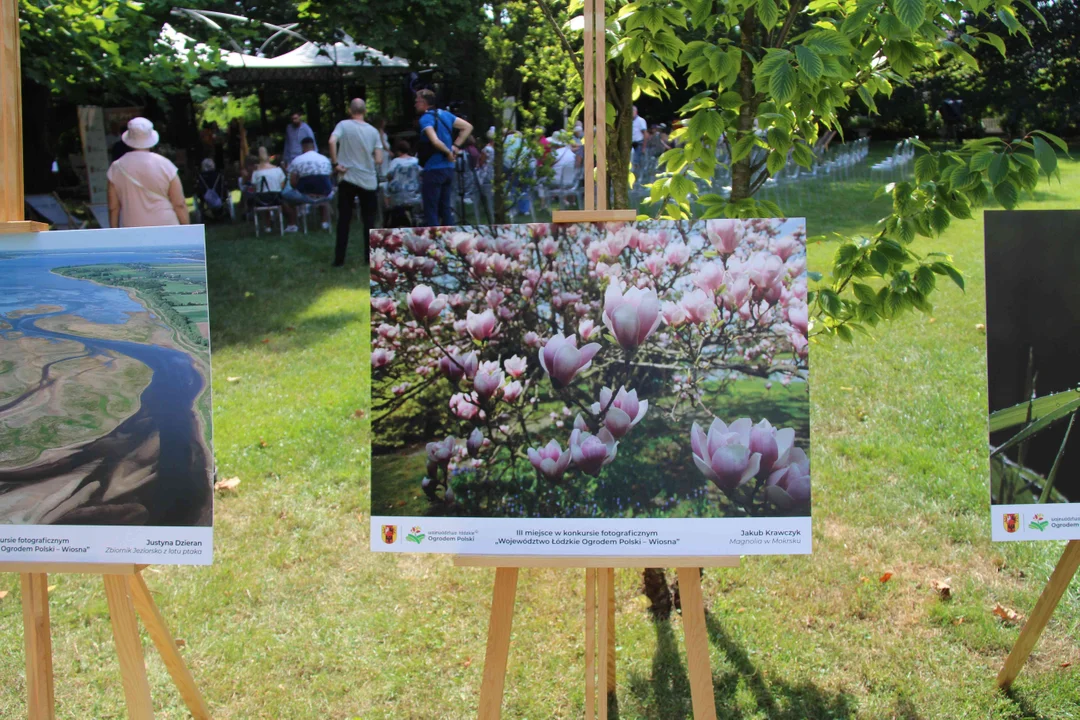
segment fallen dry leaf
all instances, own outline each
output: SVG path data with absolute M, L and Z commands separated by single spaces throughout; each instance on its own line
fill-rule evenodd
M 186 646 L 186 640 L 185 640 L 181 638 L 176 638 L 175 643 L 178 648 L 182 648 Z
M 975 329 L 980 332 L 982 333 L 986 333 L 986 328 L 985 324 L 981 323 L 979 323 L 975 325 Z
M 47 592 L 51 592 L 56 589 L 57 586 L 55 585 L 51 585 L 47 587 Z
M 1060 667 L 1064 669 L 1070 667 L 1072 663 L 1068 661 L 1061 663 Z
M 268 344 L 270 341 L 270 339 L 269 338 L 265 338 L 260 341 L 264 344 Z
M 471 658 L 466 658 L 463 663 L 463 667 L 467 668 L 471 666 Z
M 930 317 L 932 318 L 929 318 L 928 322 L 932 324 L 932 323 L 936 322 L 936 318 Z
M 354 411 L 354 417 L 361 418 L 365 417 L 366 412 L 362 409 L 358 409 Z
M 946 600 L 951 599 L 951 578 L 947 578 L 944 580 L 936 580 L 931 583 L 931 586 L 941 599 Z
M 214 488 L 215 490 L 228 491 L 235 491 L 241 481 L 239 477 L 234 477 L 222 480 L 215 483 Z
M 1024 617 L 1012 609 L 997 603 L 991 612 L 1009 624 L 1015 624 L 1021 622 Z
M 225 379 L 230 383 L 235 383 L 241 380 L 241 376 L 229 376 Z
M 9 593 L 9 591 L 0 591 L 0 600 L 3 600 Z
M 264 448 L 268 447 L 268 443 L 262 438 L 260 438 L 259 441 L 259 446 L 263 448 Z
M 885 583 L 889 581 L 893 576 L 893 572 L 886 572 L 880 576 L 879 581 L 881 583 Z

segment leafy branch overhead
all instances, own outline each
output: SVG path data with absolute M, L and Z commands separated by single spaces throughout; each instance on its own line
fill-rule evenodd
M 680 74 L 697 93 L 681 108 L 682 124 L 670 136 L 681 144 L 660 156 L 661 170 L 648 199 L 663 218 L 783 216 L 783 208 L 753 198 L 758 189 L 791 161 L 810 170 L 821 145 L 841 130 L 838 113 L 855 105 L 875 114 L 878 100 L 909 81 L 913 74 L 951 61 L 976 70 L 975 50 L 984 45 L 1005 53 L 1005 40 L 990 27 L 1031 42 L 1027 23 L 1046 23 L 1030 0 L 736 0 L 730 3 L 712 0 L 643 0 L 609 6 L 608 29 L 613 61 L 635 71 L 634 92 L 664 97 Z M 911 246 L 917 236 L 933 237 L 992 198 L 1008 209 L 1017 206 L 1022 192 L 1036 188 L 1040 175 L 1057 176 L 1056 149 L 1068 150 L 1059 138 L 1037 130 L 1012 142 L 993 139 L 973 141 L 956 150 L 934 151 L 920 141 L 914 181 L 891 184 L 882 190 L 893 198 L 893 209 L 872 237 L 841 238 L 831 271 L 811 295 L 816 332 L 851 340 L 854 333 L 911 309 L 929 312 L 938 277 L 963 285 L 963 275 L 946 252 L 916 253 Z M 723 195 L 699 189 L 711 183 L 721 162 L 730 168 L 730 192 Z

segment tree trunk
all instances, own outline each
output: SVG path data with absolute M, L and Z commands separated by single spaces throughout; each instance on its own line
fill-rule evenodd
M 636 64 L 630 68 L 623 68 L 620 63 L 613 61 L 608 63 L 606 75 L 606 90 L 607 100 L 611 102 L 616 112 L 614 127 L 608 126 L 607 149 L 608 181 L 613 193 L 612 209 L 630 209 L 629 184 L 629 170 L 631 166 L 632 129 L 633 117 L 633 81 L 637 68 Z M 599 123 L 606 112 L 602 108 Z
M 755 11 L 751 8 L 747 10 L 741 25 L 741 45 L 744 52 L 738 78 L 738 86 L 743 103 L 740 108 L 735 142 L 729 139 L 729 146 L 733 149 L 737 141 L 754 131 L 753 125 L 758 102 L 755 91 L 753 79 L 753 65 L 750 59 L 755 46 L 754 38 L 758 27 Z M 750 191 L 752 179 L 751 158 L 752 152 L 744 158 L 732 165 L 732 183 L 730 197 L 730 202 L 736 202 L 750 197 Z

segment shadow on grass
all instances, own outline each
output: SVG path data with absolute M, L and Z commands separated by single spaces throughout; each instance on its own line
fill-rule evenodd
M 830 693 L 809 682 L 789 684 L 777 679 L 767 679 L 751 659 L 744 647 L 729 634 L 714 616 L 706 611 L 706 624 L 710 642 L 726 657 L 733 668 L 723 673 L 713 672 L 713 686 L 718 718 L 735 720 L 739 718 L 764 716 L 774 720 L 835 719 L 855 717 L 855 708 L 851 698 L 841 693 Z M 629 689 L 643 704 L 654 711 L 648 716 L 660 720 L 684 720 L 693 716 L 689 679 L 681 657 L 675 632 L 670 622 L 660 621 L 653 623 L 657 634 L 657 645 L 649 678 L 639 676 L 630 678 Z M 907 709 L 897 705 L 898 717 L 914 719 L 918 717 L 909 703 Z M 743 707 L 751 697 L 754 708 Z
M 1022 692 L 1013 687 L 1008 690 L 1000 691 L 1003 695 L 1013 702 L 1025 720 L 1052 720 L 1058 716 L 1051 716 L 1038 711 Z
M 324 315 L 308 315 L 309 310 L 324 294 L 344 290 L 365 290 L 368 286 L 368 274 L 359 257 L 363 242 L 355 237 L 350 244 L 350 254 L 344 268 L 332 268 L 334 238 L 328 233 L 262 237 L 258 239 L 244 235 L 239 225 L 207 227 L 207 265 L 212 347 L 216 350 L 230 346 L 258 345 L 271 335 L 287 336 L 291 347 L 312 344 L 349 325 L 367 322 L 367 308 L 358 306 L 354 310 Z

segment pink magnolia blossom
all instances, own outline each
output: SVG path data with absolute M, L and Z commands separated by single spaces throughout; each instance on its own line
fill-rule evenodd
M 480 412 L 478 401 L 475 393 L 457 393 L 452 396 L 449 402 L 449 409 L 458 417 L 465 420 L 470 420 L 476 417 Z
M 578 326 L 578 336 L 584 341 L 588 341 L 595 335 L 600 334 L 600 328 L 596 326 L 592 319 L 586 318 L 581 320 Z
M 447 244 L 457 253 L 462 256 L 466 256 L 473 251 L 476 245 L 476 238 L 472 233 L 466 232 L 455 232 L 450 237 Z
M 726 280 L 724 268 L 720 263 L 712 262 L 703 265 L 700 269 L 693 277 L 693 281 L 694 285 L 703 290 L 710 293 L 714 293 L 724 285 Z
M 523 339 L 526 346 L 531 347 L 538 347 L 541 343 L 541 339 L 539 335 L 532 331 L 528 331 L 525 335 Z
M 665 321 L 669 327 L 676 328 L 685 323 L 689 316 L 688 312 L 680 305 L 666 300 L 662 305 L 661 312 Z
M 372 306 L 378 313 L 392 317 L 396 316 L 397 305 L 395 300 L 390 297 L 377 296 L 371 299 Z
M 615 438 L 621 438 L 643 419 L 648 409 L 648 400 L 643 400 L 639 402 L 636 390 L 626 391 L 625 387 L 621 387 L 616 395 L 612 399 L 612 390 L 604 386 L 600 393 L 599 402 L 592 405 L 593 414 L 598 414 L 607 408 L 607 412 L 604 419 L 604 425 Z
M 667 266 L 667 262 L 664 256 L 658 253 L 653 253 L 644 260 L 643 265 L 647 272 L 654 277 L 658 277 L 662 275 Z
M 591 343 L 579 349 L 577 347 L 577 338 L 573 335 L 568 337 L 558 334 L 548 340 L 546 344 L 539 354 L 540 364 L 548 375 L 554 387 L 560 389 L 570 384 L 578 373 L 587 369 L 591 364 L 592 359 L 601 348 L 599 343 Z
M 404 239 L 404 243 L 406 248 L 415 255 L 422 255 L 426 254 L 433 244 L 427 237 L 413 233 L 409 233 Z
M 596 436 L 578 429 L 573 430 L 570 437 L 570 452 L 573 463 L 583 472 L 594 477 L 598 476 L 603 467 L 612 462 L 616 456 L 618 443 L 606 428 L 601 428 Z
M 466 320 L 468 333 L 475 339 L 480 340 L 486 340 L 491 337 L 494 333 L 496 325 L 496 319 L 492 311 L 490 309 L 478 314 L 468 310 Z
M 392 387 L 391 392 L 394 394 L 399 396 L 403 394 L 408 390 L 411 384 L 407 382 Z
M 571 460 L 571 450 L 563 450 L 558 442 L 552 438 L 547 445 L 539 449 L 529 448 L 527 452 L 530 461 L 536 470 L 550 481 L 557 481 L 563 476 Z
M 510 258 L 502 254 L 498 254 L 490 255 L 490 265 L 493 272 L 497 275 L 504 275 L 510 268 L 511 262 Z
M 724 307 L 730 311 L 735 312 L 740 308 L 744 306 L 751 295 L 751 289 L 749 277 L 745 274 L 728 272 L 729 281 L 721 295 L 721 297 Z
M 504 378 L 503 372 L 499 368 L 499 363 L 492 361 L 481 363 L 473 382 L 473 386 L 476 393 L 480 399 L 486 401 L 496 396 L 502 385 Z
M 546 238 L 539 243 L 539 249 L 542 254 L 550 257 L 556 255 L 558 251 L 558 244 L 553 238 Z
M 680 243 L 667 245 L 665 252 L 665 257 L 669 265 L 673 267 L 680 267 L 686 264 L 689 260 L 691 252 L 687 245 Z
M 800 358 L 804 358 L 807 357 L 808 351 L 808 341 L 805 335 L 797 331 L 789 332 L 789 339 L 793 346 L 795 351 Z
M 786 428 L 778 430 L 770 424 L 767 419 L 762 419 L 759 423 L 751 428 L 749 438 L 749 447 L 751 451 L 761 455 L 760 472 L 766 474 L 772 472 L 774 468 L 786 465 L 794 445 L 795 433 L 794 429 Z
M 733 254 L 738 247 L 737 228 L 737 222 L 729 220 L 707 220 L 706 225 L 706 236 L 719 254 L 726 256 Z
M 520 381 L 514 380 L 502 388 L 503 400 L 509 403 L 515 402 L 521 395 L 524 389 Z
M 407 303 L 410 310 L 419 322 L 424 322 L 436 318 L 447 305 L 447 297 L 443 295 L 435 296 L 434 292 L 429 286 L 421 284 L 417 286 L 409 293 Z
M 525 270 L 523 274 L 529 283 L 534 286 L 539 286 L 541 278 L 541 273 L 538 269 L 530 268 Z
M 691 323 L 696 324 L 701 324 L 710 321 L 716 311 L 716 307 L 715 302 L 711 295 L 700 289 L 697 289 L 685 295 L 680 302 L 681 306 L 686 313 Z
M 395 351 L 380 348 L 372 351 L 371 356 L 371 360 L 373 368 L 379 368 L 387 365 L 392 362 L 395 356 Z
M 809 459 L 801 448 L 794 447 L 791 451 L 786 465 L 777 467 L 769 476 L 766 485 L 766 495 L 770 501 L 783 509 L 799 504 L 809 503 L 811 487 Z
M 792 236 L 788 235 L 781 238 L 774 243 L 772 249 L 775 254 L 779 256 L 782 260 L 787 261 L 793 255 L 801 249 L 800 243 Z
M 782 282 L 786 272 L 785 264 L 778 256 L 759 253 L 751 261 L 747 267 L 747 272 L 754 287 L 753 296 L 756 301 L 765 300 L 771 304 L 776 302 L 779 298 L 782 290 Z
M 646 341 L 649 336 L 656 330 L 661 321 L 658 299 L 655 290 L 632 287 L 623 293 L 620 285 L 614 282 L 606 290 L 603 318 L 605 326 L 610 330 L 624 350 L 634 350 Z
M 696 467 L 710 480 L 722 490 L 730 492 L 757 475 L 760 469 L 761 454 L 750 450 L 750 433 L 752 426 L 750 418 L 741 418 L 728 425 L 716 418 L 706 434 L 696 422 L 692 425 L 691 438 L 693 458 Z
M 476 457 L 479 453 L 480 449 L 484 446 L 485 440 L 483 434 L 479 428 L 474 428 L 467 439 L 466 444 L 466 450 L 471 457 Z
M 493 309 L 497 308 L 505 298 L 505 294 L 497 289 L 492 289 L 487 292 L 485 299 L 489 307 Z
M 504 361 L 504 367 L 507 373 L 513 378 L 520 378 L 527 370 L 527 358 L 515 355 Z
M 377 329 L 377 333 L 379 336 L 388 340 L 392 340 L 398 337 L 400 333 L 400 328 L 395 325 L 390 325 L 386 323 L 381 323 Z
M 788 306 L 787 315 L 788 322 L 797 330 L 804 335 L 807 335 L 809 322 L 808 313 L 808 308 L 806 304 L 801 301 Z

